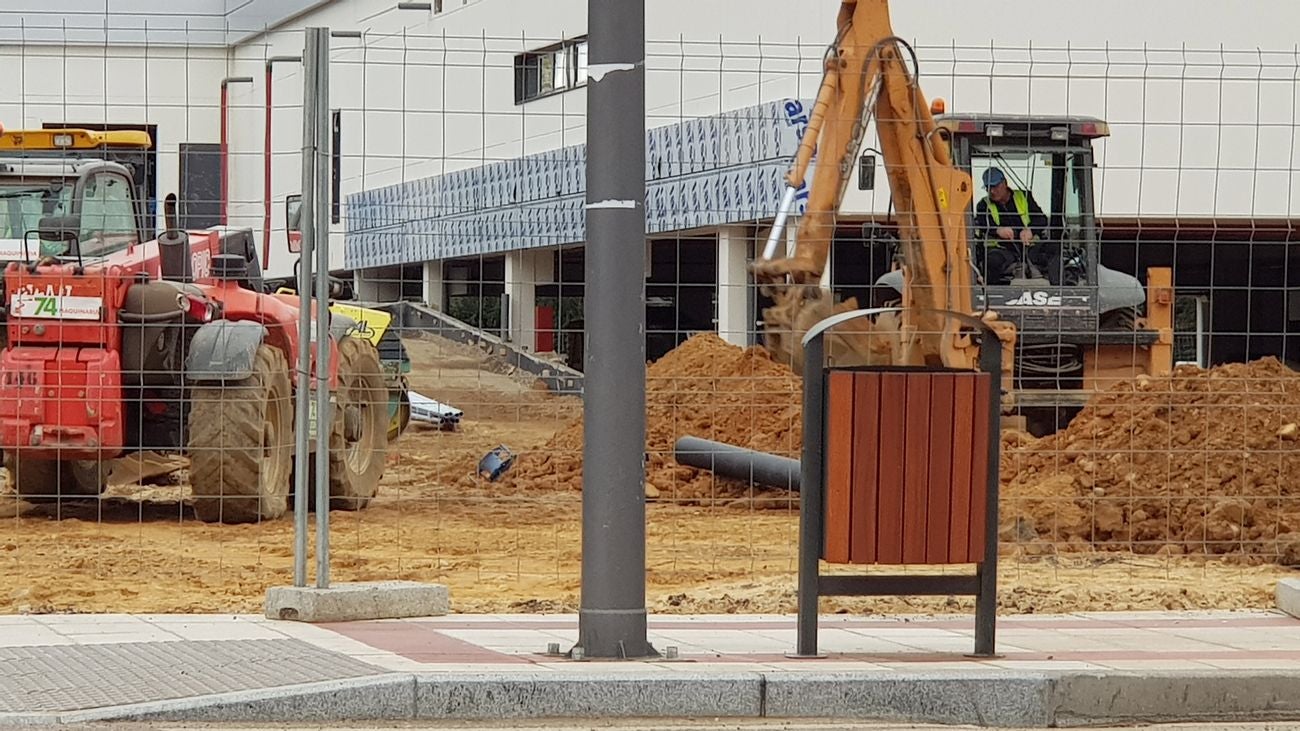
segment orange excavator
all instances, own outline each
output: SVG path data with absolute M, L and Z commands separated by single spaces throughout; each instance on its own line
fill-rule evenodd
M 1172 367 L 1172 290 L 1170 269 L 1148 269 L 1146 290 L 1136 277 L 1101 266 L 1092 191 L 1092 141 L 1110 133 L 1106 122 L 1084 116 L 944 115 L 940 99 L 931 108 L 918 85 L 916 53 L 891 28 L 887 0 L 842 0 L 835 37 L 825 53 L 823 78 L 798 150 L 785 179 L 788 186 L 754 273 L 762 292 L 773 300 L 763 313 L 765 346 L 798 372 L 802 365 L 801 337 L 812 325 L 833 314 L 860 308 L 856 298 L 834 302 L 828 264 L 840 208 L 853 172 L 858 170 L 860 189 L 873 188 L 874 156 L 859 153 L 873 121 L 892 196 L 892 219 L 871 229 L 895 240 L 895 268 L 872 284 L 873 304 L 894 304 L 902 311 L 849 321 L 827 339 L 827 354 L 838 364 L 927 365 L 976 368 L 977 349 L 971 333 L 937 311 L 954 311 L 981 316 L 1004 342 L 1004 403 L 1054 421 L 1080 407 L 1092 393 L 1122 378 L 1165 373 Z M 1005 278 L 982 273 L 973 217 L 974 167 L 1000 169 L 1011 182 L 1048 204 L 1046 234 L 1034 243 L 1060 252 L 1049 272 L 1027 259 Z M 812 166 L 812 180 L 790 255 L 783 257 L 785 227 L 796 196 Z M 1055 431 L 1059 423 L 1034 430 Z

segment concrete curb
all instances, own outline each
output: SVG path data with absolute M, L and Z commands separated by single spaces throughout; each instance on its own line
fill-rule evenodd
M 1145 671 L 1098 673 L 1070 673 L 1056 677 L 1051 695 L 1051 719 L 1056 726 L 1076 726 L 1127 723 L 1230 721 L 1268 721 L 1300 719 L 1300 670 L 1234 671 L 1173 672 Z
M 728 674 L 706 672 L 620 671 L 601 675 L 595 670 L 579 674 L 539 673 L 505 673 L 488 675 L 458 676 L 424 674 L 419 676 L 416 691 L 416 711 L 418 719 L 489 719 L 591 717 L 595 718 L 628 717 L 663 718 L 700 716 L 754 718 L 763 716 L 763 674 L 752 672 Z
M 768 674 L 766 678 L 765 716 L 781 718 L 828 718 L 990 726 L 1050 726 L 1052 681 L 1042 673 L 1019 674 L 992 670 L 973 670 L 956 672 L 904 673 L 880 671 L 818 674 L 794 672 Z
M 590 665 L 580 673 L 533 672 L 461 673 L 399 673 L 62 713 L 0 713 L 0 726 L 47 726 L 112 721 L 215 722 L 259 723 L 432 720 L 489 720 L 531 718 L 790 718 L 977 725 L 987 727 L 1076 726 L 1130 723 L 1300 720 L 1300 670 L 1223 672 L 1022 672 L 989 670 L 918 672 L 851 671 L 838 673 L 766 672 L 719 673 L 638 669 L 605 673 Z

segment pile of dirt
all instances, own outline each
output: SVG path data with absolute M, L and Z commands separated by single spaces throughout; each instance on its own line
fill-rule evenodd
M 695 503 L 730 502 L 742 496 L 765 493 L 740 482 L 716 477 L 708 472 L 677 464 L 671 457 L 676 439 L 689 435 L 796 458 L 801 444 L 801 380 L 786 366 L 776 362 L 760 346 L 743 349 L 725 342 L 713 332 L 694 335 L 647 368 L 646 382 L 648 463 L 646 496 Z M 523 454 L 509 476 L 516 488 L 582 489 L 583 422 L 580 417 L 558 433 L 542 450 Z M 776 503 L 789 504 L 788 494 Z
M 1019 552 L 1039 553 L 1106 548 L 1149 554 L 1235 554 L 1300 566 L 1300 482 L 1291 477 L 1300 473 L 1300 375 L 1274 358 L 1210 368 L 1180 367 L 1168 378 L 1140 378 L 1097 395 L 1065 430 L 1040 440 L 1013 430 L 1003 432 L 1001 536 Z M 688 434 L 798 459 L 801 442 L 801 380 L 759 347 L 740 349 L 711 334 L 696 335 L 647 369 L 647 496 L 696 504 L 740 504 L 767 507 L 797 507 L 794 494 L 755 488 L 673 462 L 672 447 L 677 438 Z M 581 490 L 583 425 L 579 417 L 538 451 L 522 454 L 509 479 L 515 488 Z
M 1227 364 L 1207 370 L 1183 366 L 1167 378 L 1141 378 L 1096 396 L 1065 430 L 1037 441 L 1015 433 L 1004 433 L 1002 538 L 1053 549 L 1112 547 L 1143 553 L 1245 554 L 1300 565 L 1300 485 L 1294 477 L 1300 470 L 1300 375 L 1272 357 L 1247 363 Z

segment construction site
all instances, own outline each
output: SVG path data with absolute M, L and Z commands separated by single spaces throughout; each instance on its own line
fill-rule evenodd
M 329 514 L 329 570 L 334 582 L 405 580 L 446 584 L 456 613 L 572 613 L 581 605 L 586 440 L 593 380 L 611 386 L 599 340 L 612 310 L 637 316 L 617 354 L 645 403 L 646 603 L 653 614 L 794 613 L 804 487 L 682 462 L 678 441 L 690 437 L 796 464 L 805 459 L 805 370 L 980 371 L 997 412 L 996 432 L 966 439 L 996 449 L 998 607 L 1006 613 L 1273 608 L 1275 584 L 1300 569 L 1300 359 L 1296 355 L 1300 302 L 1290 186 L 1297 163 L 1259 153 L 1295 133 L 1297 112 L 1272 91 L 1296 71 L 1290 53 L 1186 51 L 1154 63 L 1147 47 L 1111 48 L 1100 20 L 1078 26 L 1084 46 L 986 44 L 960 12 L 928 28 L 917 10 L 878 2 L 827 3 L 781 27 L 707 13 L 694 41 L 668 33 L 684 2 L 654 8 L 649 17 L 644 149 L 626 148 L 645 193 L 630 206 L 643 230 L 610 251 L 589 240 L 587 111 L 574 101 L 595 90 L 579 3 L 550 15 L 531 7 L 505 25 L 492 1 L 388 4 L 348 1 L 225 9 L 210 28 L 163 27 L 164 42 L 141 57 L 134 26 L 96 51 L 51 29 L 20 56 L 27 86 L 59 65 L 98 69 L 97 83 L 67 74 L 62 92 L 0 106 L 7 342 L 0 363 L 0 613 L 259 613 L 268 589 L 293 578 L 306 512 Z M 946 595 L 825 598 L 824 612 L 969 614 L 974 598 Z M 915 457 L 881 446 L 903 422 L 872 421 L 872 447 L 826 447 L 828 454 L 872 455 L 871 479 Z M 960 414 L 927 389 L 915 410 L 953 454 Z M 874 308 L 828 340 L 825 363 L 805 364 L 807 335 L 832 318 Z M 166 82 L 108 89 L 109 66 L 126 58 Z M 632 307 L 605 307 L 611 270 L 640 287 Z M 954 572 L 958 563 L 907 561 L 908 573 Z M 957 466 L 932 460 L 929 499 Z M 327 318 L 301 292 L 312 285 L 330 298 Z M 1002 352 L 996 373 L 979 360 L 995 340 Z M 308 54 L 307 31 L 332 43 Z M 1224 30 L 1244 45 L 1253 28 Z
M 1274 583 L 1300 566 L 1300 504 L 1289 476 L 1299 458 L 1300 376 L 1272 359 L 1121 384 L 1093 401 L 1065 431 L 1040 440 L 1013 429 L 1003 432 L 1000 604 L 1009 613 L 1272 607 Z M 557 395 L 477 348 L 427 334 L 405 339 L 421 393 L 465 410 L 457 430 L 414 424 L 395 449 L 375 500 L 367 510 L 333 516 L 333 575 L 338 582 L 403 578 L 447 583 L 457 612 L 574 612 L 580 590 L 581 401 Z M 742 349 L 702 333 L 648 367 L 648 597 L 652 611 L 666 613 L 791 613 L 799 496 L 791 491 L 759 488 L 675 463 L 672 444 L 681 436 L 697 436 L 789 456 L 800 448 L 800 381 L 760 349 Z M 1 599 L 7 612 L 257 612 L 267 587 L 282 582 L 292 563 L 292 523 L 286 519 L 239 525 L 206 525 L 191 517 L 184 469 L 163 479 L 131 484 L 133 464 L 127 459 L 101 499 L 28 506 L 9 491 L 0 578 L 9 590 Z M 828 611 L 965 613 L 971 608 L 964 599 L 900 598 L 827 600 Z M 518 453 L 515 465 L 492 483 L 475 471 L 482 455 L 503 443 Z

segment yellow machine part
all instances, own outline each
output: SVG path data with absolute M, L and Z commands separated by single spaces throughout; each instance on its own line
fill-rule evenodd
M 330 311 L 352 319 L 358 323 L 353 332 L 377 347 L 382 337 L 391 324 L 393 318 L 391 314 L 383 311 L 334 302 L 330 306 Z M 295 290 L 282 287 L 276 290 L 275 294 L 295 296 Z
M 147 149 L 152 145 L 151 136 L 146 132 L 139 130 L 121 130 L 99 131 L 71 128 L 60 129 L 6 130 L 0 134 L 0 150 L 44 151 L 49 150 L 84 150 L 108 148 L 124 148 Z
M 357 325 L 353 333 L 367 340 L 377 347 L 381 338 L 392 322 L 392 315 L 387 312 L 338 303 L 334 303 L 329 307 L 332 312 L 348 317 L 356 321 Z

